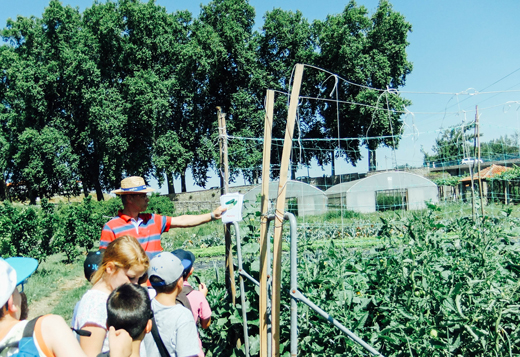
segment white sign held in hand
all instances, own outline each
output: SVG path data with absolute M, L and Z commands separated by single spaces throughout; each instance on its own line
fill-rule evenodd
M 225 206 L 228 210 L 222 214 L 222 222 L 225 223 L 241 221 L 242 217 L 243 195 L 238 193 L 232 193 L 228 194 L 220 196 L 220 202 L 221 206 Z

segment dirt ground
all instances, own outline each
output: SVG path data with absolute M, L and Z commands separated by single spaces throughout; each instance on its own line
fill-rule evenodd
M 84 284 L 85 278 L 82 276 L 77 277 L 77 278 L 64 282 L 59 289 L 55 293 L 40 300 L 32 302 L 29 308 L 29 320 L 41 315 L 50 314 L 59 302 L 64 295 L 69 291 L 82 286 Z

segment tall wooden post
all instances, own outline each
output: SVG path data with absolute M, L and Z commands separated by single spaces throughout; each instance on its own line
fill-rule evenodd
M 477 134 L 477 148 L 478 156 L 477 154 L 478 172 L 478 176 L 479 192 L 480 198 L 481 214 L 483 218 L 484 216 L 484 208 L 483 191 L 481 175 L 480 173 L 481 169 L 481 157 L 480 136 L 479 122 L 478 109 L 478 104 L 476 107 L 476 118 L 475 118 Z
M 274 235 L 273 256 L 272 304 L 272 346 L 273 356 L 280 357 L 280 304 L 281 282 L 281 265 L 282 243 L 282 231 L 283 219 L 285 211 L 286 185 L 292 147 L 292 143 L 294 127 L 304 66 L 301 63 L 296 65 L 293 87 L 291 93 L 288 116 L 284 141 L 280 170 L 278 194 L 276 206 Z
M 477 155 L 477 126 L 475 122 L 474 133 L 474 149 L 472 154 L 471 157 L 472 160 L 469 165 L 470 169 L 471 181 L 471 187 L 472 207 L 472 218 L 474 222 L 476 218 L 475 201 L 474 176 L 475 160 L 475 159 Z
M 260 296 L 259 305 L 260 327 L 260 357 L 267 357 L 268 355 L 267 307 L 268 291 L 267 281 L 268 277 L 268 253 L 269 255 L 268 246 L 267 216 L 269 201 L 269 187 L 270 169 L 271 141 L 273 120 L 274 104 L 274 90 L 268 90 L 266 96 L 266 112 L 265 116 L 264 133 L 263 159 L 262 172 L 261 205 L 260 247 Z
M 226 114 L 222 112 L 221 108 L 217 107 L 218 124 L 219 132 L 220 163 L 221 194 L 227 194 L 229 190 L 229 179 L 228 156 L 227 136 L 225 119 Z M 233 305 L 235 305 L 236 289 L 234 279 L 234 275 L 233 256 L 231 246 L 231 234 L 228 225 L 224 224 L 225 248 L 225 277 L 226 287 L 228 294 L 231 298 Z

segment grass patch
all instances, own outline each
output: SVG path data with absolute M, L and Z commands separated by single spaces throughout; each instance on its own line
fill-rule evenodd
M 80 300 L 84 293 L 93 286 L 85 279 L 84 281 L 84 285 L 66 292 L 61 298 L 57 304 L 54 308 L 51 313 L 56 314 L 62 316 L 70 325 L 72 319 L 74 308 L 77 302 Z
M 29 278 L 24 290 L 27 296 L 29 307 L 33 301 L 38 301 L 54 293 L 64 284 L 69 280 L 77 278 L 79 276 L 83 275 L 83 267 L 84 255 L 80 255 L 73 264 L 65 264 L 66 256 L 62 253 L 49 256 L 44 262 L 39 265 L 35 273 Z

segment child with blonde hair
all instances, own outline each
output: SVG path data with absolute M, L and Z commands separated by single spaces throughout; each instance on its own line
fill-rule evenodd
M 88 357 L 96 357 L 99 353 L 109 351 L 106 321 L 107 317 L 106 303 L 111 292 L 118 287 L 126 283 L 138 284 L 140 277 L 145 274 L 149 266 L 149 258 L 137 240 L 130 236 L 123 236 L 111 242 L 103 254 L 103 260 L 97 271 L 93 275 L 91 280 L 93 287 L 83 295 L 82 299 L 76 304 L 72 320 L 72 328 L 90 331 L 92 336 L 78 336 L 81 347 Z

